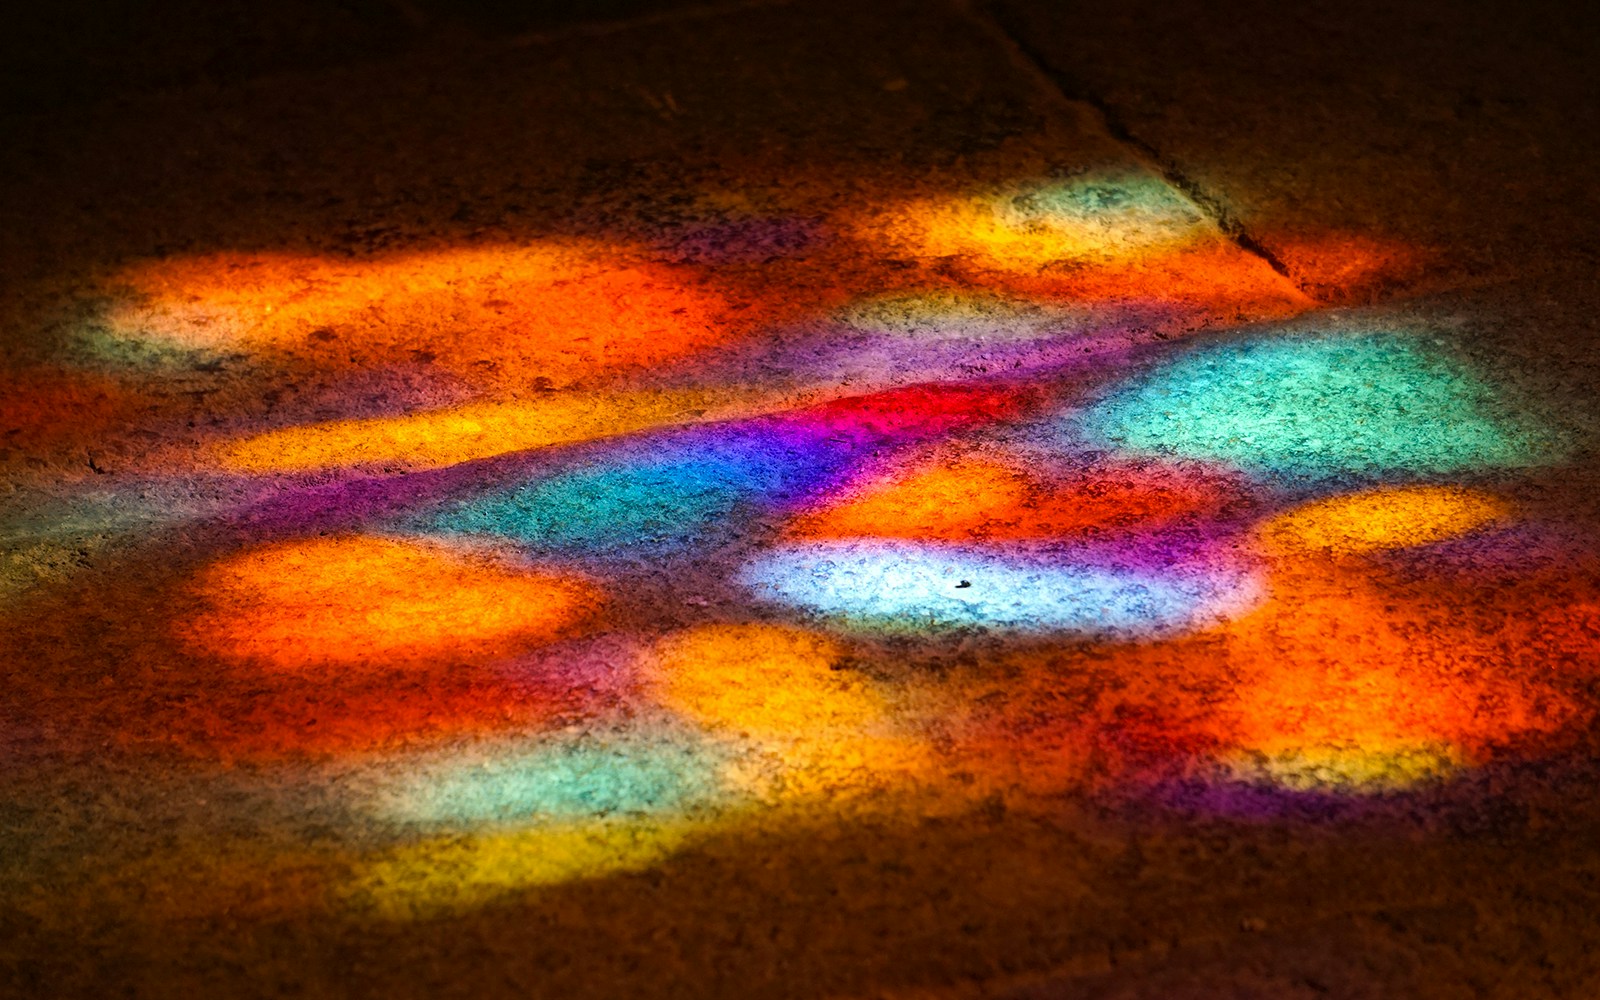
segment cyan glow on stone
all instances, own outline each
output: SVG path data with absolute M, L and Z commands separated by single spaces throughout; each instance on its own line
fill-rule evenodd
M 761 599 L 836 617 L 846 624 L 875 630 L 919 632 L 974 626 L 1004 630 L 1075 633 L 1093 637 L 1130 639 L 1175 633 L 1225 619 L 1246 610 L 1261 597 L 1261 587 L 1252 575 L 1238 569 L 1206 563 L 1180 563 L 1159 572 L 1098 565 L 1061 564 L 1042 557 L 1004 556 L 969 548 L 882 541 L 811 542 L 783 547 L 745 566 L 739 580 Z
M 1554 442 L 1517 421 L 1496 414 L 1495 390 L 1454 358 L 1415 339 L 1391 334 L 1263 339 L 1215 345 L 1190 352 L 1114 392 L 1078 419 L 1078 430 L 1094 443 L 1140 454 L 1180 456 L 1224 462 L 1257 473 L 1316 479 L 1353 475 L 1433 474 L 1538 463 L 1549 458 Z
M 458 533 L 491 535 L 537 546 L 565 549 L 581 549 L 641 543 L 679 543 L 692 540 L 710 524 L 728 515 L 741 500 L 760 490 L 762 476 L 743 463 L 708 458 L 666 459 L 662 461 L 582 467 L 505 493 L 487 496 L 440 515 L 433 524 L 438 529 Z
M 568 821 L 631 813 L 661 814 L 713 799 L 720 791 L 720 760 L 704 746 L 687 739 L 629 737 L 603 742 L 557 743 L 515 752 L 503 752 L 484 759 L 426 764 L 378 797 L 378 812 L 391 818 L 421 823 L 474 826 L 526 822 Z
M 641 444 L 617 454 L 522 486 L 477 497 L 429 516 L 420 526 L 422 531 L 487 536 L 575 554 L 600 554 L 617 547 L 639 545 L 671 550 L 685 547 L 734 522 L 734 510 L 744 504 L 780 505 L 830 484 L 849 471 L 860 443 L 833 428 L 802 420 L 761 419 L 743 423 L 716 425 Z

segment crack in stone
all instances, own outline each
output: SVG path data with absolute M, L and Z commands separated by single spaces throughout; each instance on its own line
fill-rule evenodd
M 1221 199 L 1185 173 L 1173 159 L 1164 155 L 1149 142 L 1137 136 L 1110 102 L 1096 93 L 1083 82 L 1057 67 L 1042 53 L 1025 41 L 1025 35 L 998 5 L 983 4 L 980 8 L 962 3 L 971 17 L 987 21 L 994 33 L 1009 44 L 1019 58 L 1025 61 L 1064 99 L 1093 108 L 1112 138 L 1135 151 L 1158 171 L 1166 182 L 1180 191 L 1211 219 L 1218 229 L 1242 250 L 1257 257 L 1310 298 L 1315 299 L 1303 284 L 1295 279 L 1282 259 L 1252 235 Z

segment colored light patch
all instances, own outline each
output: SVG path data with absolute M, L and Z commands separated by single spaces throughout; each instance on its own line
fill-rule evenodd
M 1167 522 L 1179 516 L 1214 510 L 1222 499 L 1215 485 L 1130 467 L 1057 483 L 1047 482 L 1006 465 L 978 459 L 965 459 L 918 470 L 795 520 L 789 530 L 799 538 L 899 538 L 948 541 L 1058 537 Z
M 822 432 L 862 438 L 903 439 L 934 436 L 1008 420 L 1025 415 L 1041 403 L 1041 394 L 1031 388 L 1008 384 L 968 385 L 935 383 L 891 389 L 869 395 L 836 400 L 786 415 L 793 424 Z
M 1368 235 L 1336 231 L 1310 234 L 1287 229 L 1258 233 L 1265 244 L 1272 246 L 1281 260 L 1289 261 L 1297 279 L 1322 301 L 1371 301 L 1397 287 L 1414 286 L 1427 277 L 1434 253 L 1400 242 L 1376 239 Z
M 720 761 L 713 749 L 689 738 L 623 736 L 615 739 L 550 744 L 526 749 L 503 749 L 467 760 L 410 766 L 402 783 L 382 793 L 372 807 L 381 815 L 403 821 L 473 827 L 486 824 L 521 824 L 583 820 L 616 814 L 668 812 L 715 800 L 721 792 Z
M 1218 345 L 1186 354 L 1106 398 L 1081 418 L 1080 428 L 1092 440 L 1139 454 L 1172 455 L 1226 462 L 1257 474 L 1323 479 L 1349 474 L 1432 474 L 1539 463 L 1551 459 L 1553 442 L 1496 414 L 1496 391 L 1457 361 L 1408 337 L 1385 335 L 1264 339 Z
M 209 608 L 178 627 L 184 640 L 207 651 L 298 670 L 331 663 L 380 669 L 427 659 L 456 661 L 505 654 L 554 635 L 592 606 L 597 597 L 591 586 L 564 576 L 504 569 L 435 546 L 364 536 L 340 536 L 282 543 L 238 554 L 199 572 L 193 588 Z
M 440 515 L 432 526 L 449 532 L 498 536 L 534 546 L 567 549 L 590 549 L 621 545 L 668 545 L 688 543 L 730 514 L 740 502 L 758 491 L 763 478 L 761 471 L 735 461 L 707 458 L 663 461 L 629 465 L 585 467 L 502 494 L 481 499 Z
M 659 650 L 655 689 L 663 703 L 700 723 L 762 737 L 806 735 L 829 729 L 855 729 L 881 718 L 884 704 L 858 672 L 836 669 L 843 655 L 831 641 L 795 629 L 758 625 L 720 626 L 702 627 L 670 638 Z
M 1377 794 L 1403 790 L 1455 776 L 1467 762 L 1460 750 L 1446 744 L 1326 744 L 1268 752 L 1236 753 L 1223 758 L 1224 769 L 1236 780 L 1279 787 L 1299 792 L 1331 792 L 1341 794 Z
M 432 839 L 392 851 L 367 863 L 344 894 L 349 906 L 386 919 L 407 920 L 470 909 L 531 888 L 648 869 L 687 844 L 698 827 L 690 820 L 678 818 L 657 820 L 605 821 L 563 824 L 463 838 L 459 835 Z
M 1116 260 L 1213 236 L 1201 213 L 1156 176 L 1137 171 L 1105 171 L 1062 182 L 1026 182 L 970 198 L 914 204 L 889 222 L 889 238 L 910 241 L 929 256 L 977 256 L 993 267 L 1030 272 L 1053 262 L 1072 260 Z
M 803 543 L 783 547 L 747 565 L 739 579 L 762 599 L 823 614 L 848 625 L 880 631 L 918 633 L 960 627 L 1075 633 L 1099 638 L 1130 639 L 1166 635 L 1211 624 L 1246 610 L 1260 596 L 1256 583 L 1248 574 L 1218 565 L 1175 565 L 1161 572 L 1088 565 L 1062 565 L 1045 559 L 1001 556 L 979 550 L 923 544 L 849 541 Z
M 1221 631 L 1232 652 L 1233 692 L 1208 724 L 1229 766 L 1292 785 L 1321 768 L 1330 782 L 1394 788 L 1412 770 L 1426 777 L 1475 762 L 1485 750 L 1569 725 L 1587 713 L 1564 690 L 1548 684 L 1548 664 L 1524 665 L 1506 656 L 1506 648 L 1527 649 L 1535 645 L 1518 632 L 1531 620 L 1547 636 L 1549 661 L 1557 663 L 1562 639 L 1550 627 L 1546 610 L 1501 588 L 1470 594 L 1451 584 L 1447 604 L 1426 590 L 1393 591 L 1363 563 L 1324 564 L 1318 572 L 1273 578 L 1274 600 Z
M 846 800 L 889 794 L 929 770 L 931 755 L 916 737 L 896 731 L 882 691 L 859 671 L 847 668 L 842 651 L 830 640 L 795 628 L 753 625 L 708 625 L 671 636 L 660 645 L 651 672 L 651 688 L 662 705 L 717 732 L 733 735 L 752 744 L 728 776 L 742 794 L 774 803 L 819 805 L 836 812 Z
M 879 297 L 855 304 L 840 312 L 837 318 L 851 330 L 912 342 L 967 341 L 995 342 L 1022 341 L 1070 335 L 1085 324 L 1089 315 L 1083 310 L 978 292 L 944 289 L 917 293 Z
M 1509 502 L 1479 491 L 1454 487 L 1422 486 L 1374 490 L 1312 502 L 1271 520 L 1262 533 L 1268 550 L 1283 553 L 1321 553 L 1342 556 L 1428 544 L 1454 538 L 1507 519 L 1513 510 Z
M 524 402 L 484 403 L 404 416 L 330 422 L 275 431 L 220 446 L 215 453 L 223 466 L 249 471 L 292 471 L 366 464 L 401 464 L 412 469 L 440 467 L 514 451 L 619 435 L 659 425 L 725 416 L 742 408 L 734 392 L 690 391 L 643 391 L 635 393 L 553 393 Z
M 279 254 L 226 254 L 147 263 L 126 270 L 118 282 L 134 292 L 109 312 L 108 321 L 121 336 L 163 338 L 189 347 L 262 349 L 285 352 L 333 365 L 384 363 L 436 363 L 479 380 L 497 375 L 565 384 L 588 373 L 665 363 L 722 342 L 729 336 L 729 310 L 719 295 L 703 287 L 689 272 L 658 265 L 636 265 L 598 247 L 575 244 L 450 250 L 357 261 Z

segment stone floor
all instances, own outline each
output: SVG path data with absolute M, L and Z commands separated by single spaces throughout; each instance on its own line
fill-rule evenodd
M 1596 25 L 1558 5 L 1242 4 L 1224 20 L 1201 4 L 905 3 L 496 3 L 161 3 L 67 4 L 27 16 L 0 41 L 0 553 L 0 994 L 11 996 L 428 996 L 1053 998 L 1594 997 L 1600 991 L 1600 483 L 1596 483 Z

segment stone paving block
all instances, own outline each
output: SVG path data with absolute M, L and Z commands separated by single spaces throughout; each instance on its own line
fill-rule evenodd
M 1246 3 L 1218 12 L 1199 5 L 1140 2 L 1096 5 L 1000 0 L 989 9 L 1071 92 L 1099 103 L 1128 135 L 1152 149 L 1176 172 L 1220 202 L 1235 222 L 1271 251 L 1312 294 L 1347 300 L 1546 272 L 1585 282 L 1600 253 L 1591 223 L 1600 211 L 1590 178 L 1597 162 L 1597 109 L 1591 71 L 1600 37 L 1590 9 L 1559 3 L 1440 5 L 1420 3 Z

